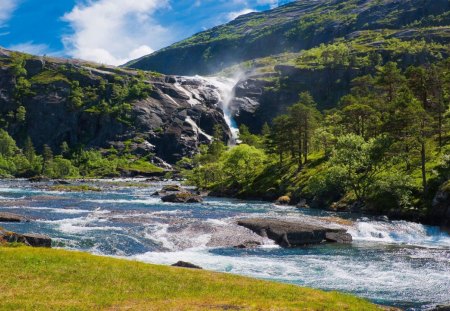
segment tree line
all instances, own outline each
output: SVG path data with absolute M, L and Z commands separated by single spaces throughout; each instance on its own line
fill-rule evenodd
M 249 195 L 271 191 L 279 195 L 287 194 L 298 199 L 304 197 L 317 200 L 327 204 L 341 200 L 379 207 L 394 206 L 408 208 L 426 205 L 439 186 L 449 178 L 450 148 L 449 138 L 450 66 L 450 59 L 437 64 L 412 67 L 402 71 L 394 61 L 378 67 L 375 74 L 362 76 L 353 80 L 351 91 L 341 98 L 337 108 L 325 111 L 319 111 L 312 96 L 307 92 L 299 94 L 299 100 L 283 114 L 278 116 L 269 124 L 265 124 L 259 135 L 252 134 L 245 125 L 241 126 L 240 137 L 241 145 L 230 149 L 223 146 L 205 148 L 201 154 L 188 163 L 192 169 L 185 174 L 191 183 L 206 189 L 219 189 Z M 251 170 L 251 176 L 244 179 L 246 184 L 240 183 L 240 176 Z M 241 160 L 229 161 L 241 153 Z M 216 139 L 212 146 L 219 144 Z

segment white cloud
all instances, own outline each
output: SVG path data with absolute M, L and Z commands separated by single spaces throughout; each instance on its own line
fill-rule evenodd
M 16 51 L 18 51 L 35 55 L 43 55 L 48 53 L 49 49 L 48 45 L 42 44 L 35 44 L 34 42 L 30 41 L 28 42 L 22 43 L 9 46 L 8 45 L 8 49 Z
M 244 9 L 236 12 L 232 12 L 228 13 L 227 18 L 228 16 L 228 20 L 233 20 L 242 15 L 244 15 L 250 13 L 255 12 L 255 10 L 247 8 Z
M 274 8 L 279 6 L 279 1 L 277 0 L 257 0 L 257 3 L 261 5 L 270 5 L 271 8 Z
M 155 22 L 152 16 L 157 10 L 169 6 L 168 0 L 99 0 L 95 1 L 91 0 L 84 5 L 76 5 L 71 12 L 62 18 L 69 23 L 74 33 L 64 37 L 63 40 L 67 54 L 73 57 L 107 64 L 118 65 L 150 53 L 155 49 L 160 48 L 172 41 L 172 36 L 168 30 Z
M 6 22 L 11 18 L 14 11 L 17 7 L 19 5 L 19 1 L 17 0 L 0 0 L 0 27 L 3 27 Z

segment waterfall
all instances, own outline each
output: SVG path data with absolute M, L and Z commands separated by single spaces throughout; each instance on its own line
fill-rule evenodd
M 239 130 L 236 121 L 234 120 L 232 111 L 230 106 L 235 95 L 235 87 L 239 80 L 238 78 L 212 77 L 197 77 L 206 81 L 213 86 L 218 90 L 219 99 L 219 103 L 220 107 L 223 111 L 225 120 L 232 134 L 230 145 L 235 145 L 237 141 L 239 134 Z
M 230 145 L 235 145 L 238 139 L 239 131 L 237 124 L 233 117 L 233 113 L 231 106 L 232 101 L 235 96 L 235 87 L 239 80 L 239 74 L 232 78 L 222 77 L 204 77 L 199 75 L 191 77 L 176 77 L 177 83 L 175 84 L 176 88 L 186 95 L 189 99 L 188 101 L 191 105 L 202 104 L 201 98 L 200 94 L 207 94 L 211 92 L 216 99 L 218 105 L 224 113 L 224 118 L 231 132 L 232 136 L 229 142 Z

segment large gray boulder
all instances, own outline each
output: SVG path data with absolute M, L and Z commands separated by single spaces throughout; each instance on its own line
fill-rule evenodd
M 204 199 L 200 196 L 187 192 L 178 192 L 180 193 L 175 193 L 167 195 L 161 198 L 163 202 L 172 203 L 202 203 Z
M 0 212 L 0 222 L 16 222 L 14 223 L 21 222 L 25 222 L 29 220 L 26 217 L 19 215 L 11 213 L 4 212 Z
M 245 227 L 262 236 L 268 237 L 283 247 L 294 247 L 312 244 L 318 244 L 323 242 L 352 243 L 352 236 L 344 229 L 326 227 L 308 224 L 303 222 L 298 222 L 275 219 L 254 218 L 252 219 L 242 219 L 237 222 L 238 225 Z

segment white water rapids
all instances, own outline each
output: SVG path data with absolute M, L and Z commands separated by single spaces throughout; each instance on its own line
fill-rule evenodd
M 180 260 L 191 262 L 209 270 L 238 274 L 327 290 L 345 291 L 383 304 L 396 306 L 411 310 L 424 310 L 435 305 L 450 302 L 450 236 L 438 228 L 405 221 L 394 221 L 365 218 L 353 219 L 350 214 L 343 222 L 335 217 L 343 215 L 317 210 L 278 206 L 270 203 L 214 198 L 207 198 L 203 204 L 186 205 L 162 203 L 160 198 L 151 195 L 165 184 L 146 183 L 144 187 L 122 187 L 117 185 L 118 181 L 89 181 L 90 185 L 101 188 L 103 192 L 64 192 L 48 191 L 45 183 L 31 184 L 25 181 L 0 181 L 0 212 L 10 212 L 27 216 L 35 220 L 28 223 L 7 223 L 0 225 L 8 230 L 22 233 L 31 232 L 49 235 L 59 247 L 157 264 L 172 264 Z M 273 217 L 339 226 L 346 228 L 355 240 L 352 245 L 325 244 L 293 249 L 283 249 L 247 230 L 236 225 L 236 220 L 244 217 Z M 247 240 L 263 242 L 263 246 L 253 249 L 236 249 L 232 247 Z

